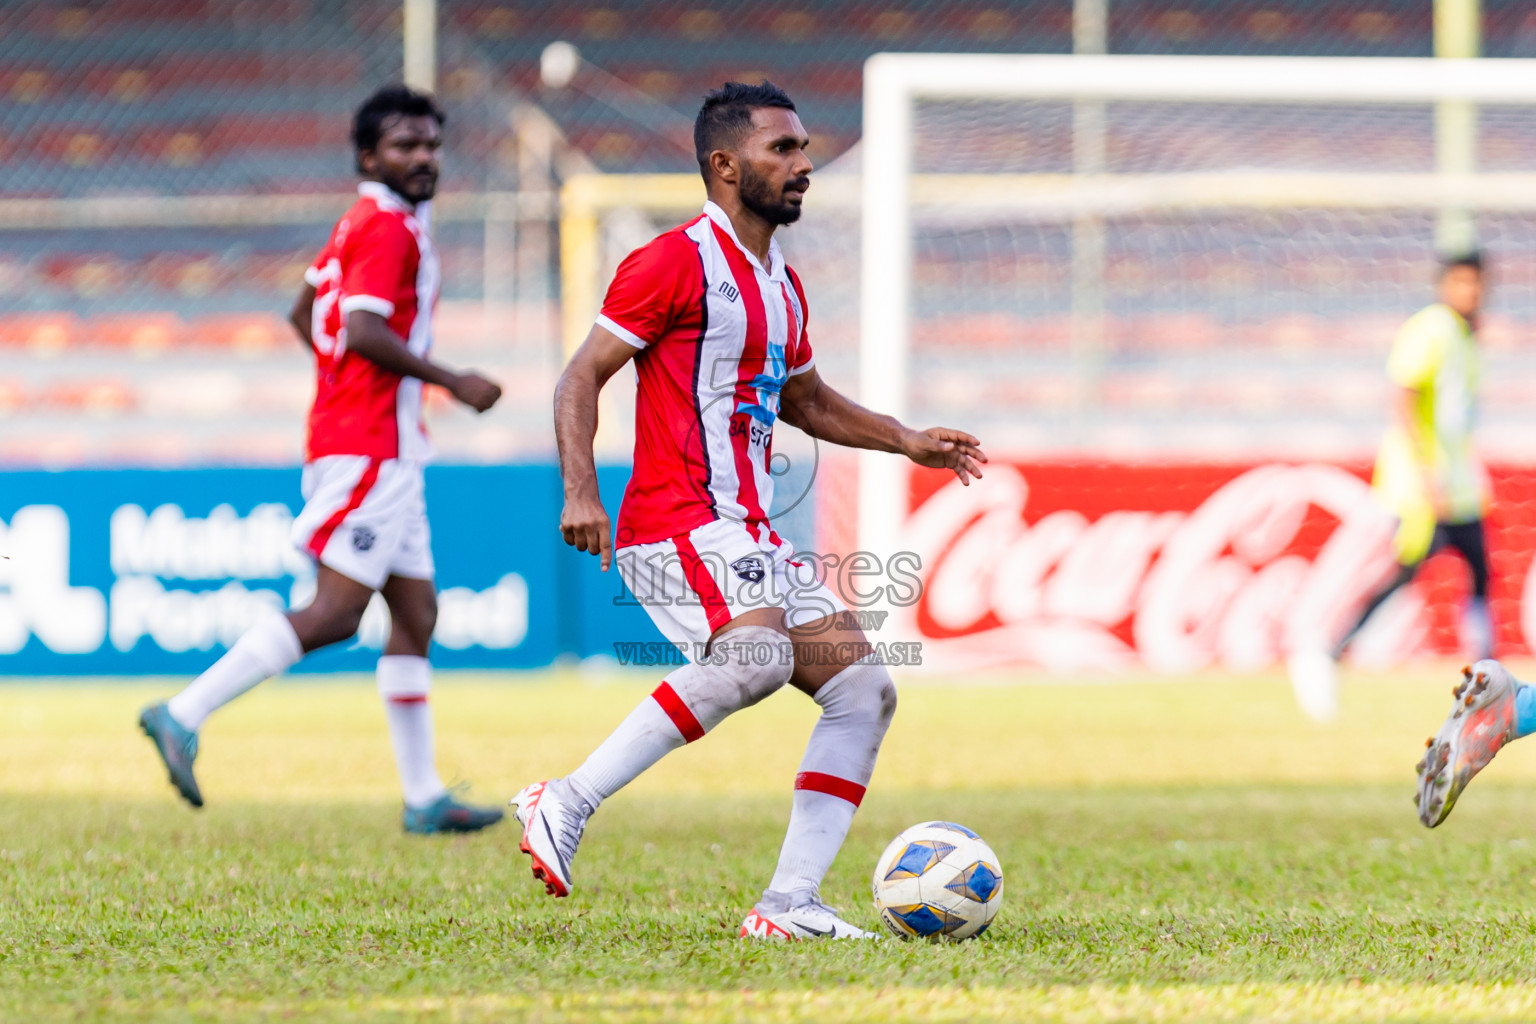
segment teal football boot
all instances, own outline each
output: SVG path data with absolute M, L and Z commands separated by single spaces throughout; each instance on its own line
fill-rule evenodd
M 154 743 L 159 754 L 169 773 L 169 780 L 193 808 L 203 807 L 203 799 L 192 769 L 198 750 L 198 738 L 196 732 L 186 729 L 170 714 L 166 703 L 162 702 L 145 708 L 139 716 L 139 727 Z
M 441 833 L 465 833 L 478 831 L 500 822 L 504 814 L 500 808 L 475 806 L 459 801 L 455 796 L 461 789 L 457 788 L 444 794 L 431 804 L 421 808 L 405 807 L 402 814 L 402 827 L 406 833 L 425 835 Z

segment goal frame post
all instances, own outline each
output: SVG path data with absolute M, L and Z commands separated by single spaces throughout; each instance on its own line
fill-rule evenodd
M 920 100 L 1050 100 L 1079 103 L 1136 102 L 1184 102 L 1213 104 L 1398 105 L 1536 106 L 1536 59 L 1500 59 L 947 54 L 880 53 L 868 58 L 864 68 L 859 368 L 861 402 L 905 420 L 910 382 L 910 289 L 913 266 L 913 107 Z M 885 453 L 861 452 L 858 465 L 857 545 L 886 558 L 896 552 L 910 496 L 910 463 Z M 1414 174 L 1397 195 L 1429 195 L 1436 206 L 1479 205 L 1476 173 L 1450 174 L 1442 166 L 1433 174 Z M 1326 206 L 1330 184 L 1351 185 L 1358 196 L 1362 175 L 1290 175 L 1289 187 L 1252 186 L 1255 207 L 1291 188 Z M 1055 189 L 1101 198 L 1113 192 L 1116 174 L 1081 172 L 1055 178 Z M 1174 186 L 1177 175 L 1142 176 L 1140 189 Z M 1529 175 L 1501 176 L 1529 183 Z

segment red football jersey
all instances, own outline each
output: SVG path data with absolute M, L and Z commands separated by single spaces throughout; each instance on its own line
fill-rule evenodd
M 780 391 L 790 376 L 810 370 L 815 363 L 808 335 L 805 297 L 797 276 L 786 264 L 775 239 L 765 267 L 739 243 L 726 213 L 714 203 L 706 203 L 704 215 L 651 241 L 625 258 L 608 290 L 597 324 L 643 351 L 635 358 L 638 382 L 634 468 L 619 514 L 616 543 L 621 547 L 673 538 L 715 519 L 736 520 L 764 543 L 780 543 L 769 522 L 773 502 L 772 433 L 780 408 Z
M 422 381 L 394 374 L 347 350 L 345 324 L 348 313 L 361 309 L 382 315 L 414 354 L 425 357 L 431 348 L 431 317 L 441 284 L 439 262 L 429 236 L 430 203 L 411 204 L 380 182 L 360 183 L 360 198 L 336 225 L 324 248 L 306 273 L 306 280 L 316 288 L 312 327 L 317 376 L 316 394 L 308 422 L 307 461 L 330 455 L 364 455 L 376 458 L 427 459 L 431 452 L 421 420 Z

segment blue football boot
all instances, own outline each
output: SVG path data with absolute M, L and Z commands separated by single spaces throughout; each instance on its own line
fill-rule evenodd
M 475 832 L 496 824 L 503 819 L 503 810 L 495 807 L 480 807 L 460 802 L 456 797 L 459 788 L 445 793 L 431 804 L 420 808 L 405 806 L 402 815 L 402 826 L 405 832 L 413 834 L 460 833 Z
M 192 769 L 198 750 L 198 738 L 196 732 L 186 729 L 170 714 L 166 703 L 162 702 L 145 708 L 139 716 L 140 729 L 153 741 L 160 756 L 168 771 L 170 781 L 193 808 L 203 807 L 203 799 Z

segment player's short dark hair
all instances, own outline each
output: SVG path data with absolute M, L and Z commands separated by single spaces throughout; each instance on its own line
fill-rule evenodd
M 733 148 L 751 130 L 753 109 L 770 107 L 796 111 L 796 104 L 782 89 L 766 80 L 755 85 L 731 81 L 707 94 L 695 120 L 694 141 L 697 162 L 707 184 L 709 177 L 709 156 L 713 151 Z
M 441 126 L 446 123 L 446 115 L 432 95 L 395 82 L 380 88 L 364 101 L 355 113 L 351 131 L 351 139 L 357 154 L 376 149 L 382 136 L 385 122 L 393 116 L 431 116 Z
M 1481 273 L 1484 269 L 1485 261 L 1482 251 L 1474 249 L 1441 254 L 1439 262 L 1439 276 L 1443 277 L 1447 273 L 1453 269 L 1460 267 L 1469 267 Z

